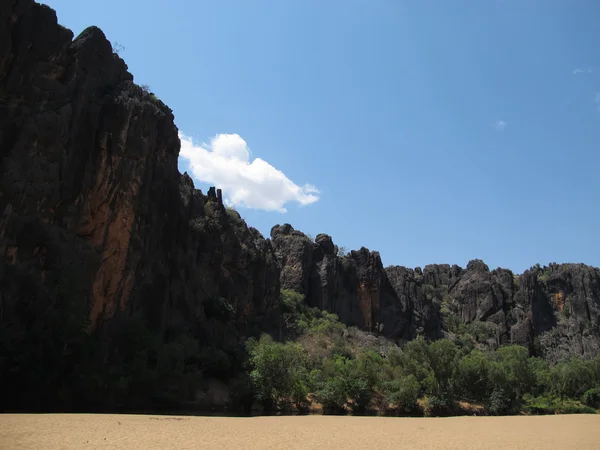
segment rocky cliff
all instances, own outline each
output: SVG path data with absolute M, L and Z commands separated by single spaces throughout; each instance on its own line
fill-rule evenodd
M 310 305 L 337 314 L 344 323 L 394 339 L 400 342 L 422 335 L 430 339 L 446 337 L 457 338 L 467 334 L 474 337 L 480 345 L 491 348 L 510 343 L 527 346 L 532 353 L 555 360 L 570 355 L 590 357 L 600 354 L 600 270 L 581 264 L 552 264 L 547 267 L 534 267 L 519 276 L 506 269 L 491 270 L 480 260 L 471 261 L 464 269 L 455 265 L 428 265 L 424 269 L 393 266 L 384 269 L 379 254 L 363 248 L 345 255 L 338 255 L 331 237 L 321 234 L 313 241 L 287 224 L 272 228 L 271 237 L 281 268 L 281 286 L 302 293 Z
M 465 270 L 457 266 L 439 265 L 426 266 L 423 270 L 390 266 L 386 270 L 399 296 L 410 305 L 415 322 L 425 335 L 433 338 L 468 330 L 474 331 L 483 342 L 493 348 L 509 343 L 525 345 L 535 354 L 555 360 L 568 355 L 579 355 L 590 357 L 600 354 L 600 300 L 598 288 L 600 279 L 600 273 L 598 269 L 580 264 L 552 264 L 547 267 L 534 266 L 521 275 L 515 275 L 507 269 L 490 270 L 481 260 L 470 261 Z
M 0 321 L 2 329 L 4 389 L 12 386 L 7 380 L 27 385 L 27 367 L 18 353 L 26 350 L 40 352 L 38 362 L 72 354 L 77 346 L 80 329 L 98 330 L 119 316 L 139 318 L 153 335 L 163 336 L 188 330 L 203 343 L 235 339 L 236 331 L 276 309 L 279 297 L 279 270 L 269 241 L 247 225 L 234 211 L 226 211 L 214 189 L 206 195 L 195 189 L 191 179 L 176 170 L 180 143 L 172 111 L 157 98 L 136 85 L 123 60 L 114 51 L 101 30 L 91 26 L 74 39 L 72 32 L 58 25 L 54 10 L 29 0 L 7 0 L 0 4 Z
M 339 257 L 331 237 L 320 233 L 313 242 L 304 234 L 296 230 L 288 224 L 274 226 L 271 231 L 271 239 L 281 267 L 281 284 L 282 288 L 296 291 L 304 295 L 308 305 L 337 314 L 343 323 L 371 332 L 383 332 L 386 336 L 396 339 L 407 337 L 409 332 L 409 313 L 404 303 L 400 302 L 397 294 L 389 280 L 378 252 L 371 252 L 365 248 L 350 252 L 347 256 Z

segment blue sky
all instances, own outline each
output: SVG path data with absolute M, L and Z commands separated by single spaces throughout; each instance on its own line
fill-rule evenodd
M 177 125 L 184 138 L 186 158 L 180 158 L 181 171 L 195 163 L 196 185 L 206 193 L 206 180 L 220 184 L 247 222 L 267 235 L 274 224 L 286 222 L 313 236 L 322 231 L 333 236 L 335 242 L 352 250 L 364 246 L 380 252 L 385 265 L 423 266 L 429 263 L 456 263 L 463 266 L 472 258 L 481 258 L 492 268 L 500 266 L 520 272 L 536 263 L 579 262 L 600 266 L 600 4 L 595 0 L 473 0 L 469 1 L 329 0 L 104 1 L 47 0 L 58 12 L 59 22 L 78 33 L 91 24 L 101 27 L 109 39 L 126 47 L 121 53 L 138 83 L 151 85 L 152 91 L 174 110 Z

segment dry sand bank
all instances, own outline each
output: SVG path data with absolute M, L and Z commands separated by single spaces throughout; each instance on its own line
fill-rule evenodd
M 575 415 L 516 417 L 489 417 L 417 418 L 303 416 L 239 418 L 130 415 L 53 414 L 49 415 L 22 414 L 0 415 L 0 448 L 4 450 L 15 449 L 162 449 L 166 448 L 189 449 L 305 449 L 310 448 L 355 449 L 488 449 L 600 449 L 600 415 Z

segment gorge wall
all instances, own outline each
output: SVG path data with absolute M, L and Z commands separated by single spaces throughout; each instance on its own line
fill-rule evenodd
M 152 94 L 133 84 L 133 78 L 100 29 L 91 26 L 74 39 L 72 32 L 59 25 L 54 10 L 29 0 L 8 0 L 0 4 L 0 323 L 2 327 L 5 400 L 18 385 L 28 384 L 19 352 L 36 350 L 40 362 L 73 354 L 78 344 L 79 329 L 95 331 L 118 317 L 139 317 L 154 335 L 190 331 L 209 345 L 226 340 L 235 340 L 236 332 L 276 309 L 279 297 L 279 269 L 270 244 L 255 229 L 249 228 L 236 212 L 226 210 L 213 189 L 206 195 L 195 189 L 188 174 L 180 175 L 177 166 L 180 143 L 172 111 Z
M 0 121 L 0 212 L 0 271 L 4 314 L 9 314 L 24 297 L 53 299 L 61 295 L 72 295 L 83 301 L 90 298 L 90 327 L 95 328 L 101 320 L 110 318 L 119 312 L 145 310 L 158 329 L 183 321 L 203 322 L 207 317 L 201 306 L 206 299 L 225 296 L 234 307 L 237 321 L 275 306 L 279 293 L 279 272 L 270 244 L 254 229 L 248 228 L 239 216 L 226 210 L 213 191 L 208 196 L 195 189 L 189 176 L 178 174 L 177 161 L 180 144 L 171 109 L 136 85 L 123 60 L 116 54 L 100 29 L 92 27 L 85 30 L 74 40 L 71 32 L 57 24 L 54 10 L 27 0 L 16 0 L 2 3 L 1 14 L 0 92 L 2 97 Z
M 534 354 L 555 360 L 570 355 L 592 357 L 600 354 L 600 270 L 583 264 L 552 264 L 547 267 L 534 266 L 520 276 L 501 268 L 492 271 L 480 260 L 470 261 L 466 268 L 440 264 L 413 269 L 397 266 L 384 268 L 378 252 L 371 252 L 365 248 L 338 256 L 331 237 L 321 234 L 313 241 L 286 223 L 273 227 L 271 234 L 272 242 L 281 267 L 281 287 L 302 293 L 310 305 L 337 314 L 344 323 L 377 333 L 401 342 L 422 335 L 430 339 L 459 336 L 463 332 L 477 335 L 482 344 L 491 348 L 510 343 L 524 345 Z

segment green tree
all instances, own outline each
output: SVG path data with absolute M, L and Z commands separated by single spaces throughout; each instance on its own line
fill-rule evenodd
M 348 403 L 354 411 L 360 411 L 365 409 L 368 405 L 372 396 L 372 392 L 367 378 L 360 374 L 360 370 L 357 369 L 357 362 L 340 355 L 336 355 L 332 359 L 324 360 L 323 369 L 320 382 L 318 383 L 317 398 L 323 405 L 325 410 L 329 412 L 339 412 L 343 410 L 344 405 Z
M 299 344 L 274 342 L 268 335 L 263 335 L 258 342 L 252 339 L 248 341 L 249 361 L 251 369 L 250 374 L 257 397 L 267 407 L 291 400 L 293 395 L 297 401 L 301 392 L 305 392 L 306 366 L 304 351 Z
M 454 396 L 455 388 L 455 377 L 458 367 L 459 355 L 457 346 L 452 342 L 446 339 L 440 339 L 430 344 L 428 350 L 429 364 L 432 370 L 433 377 L 426 380 L 430 393 L 443 398 L 449 399 Z
M 583 394 L 582 399 L 582 403 L 588 406 L 593 408 L 600 409 L 600 388 L 593 388 L 588 390 Z
M 490 395 L 490 389 L 491 385 L 490 378 L 490 362 L 484 353 L 474 349 L 471 353 L 461 358 L 458 364 L 456 379 L 458 392 L 467 399 L 476 402 L 484 402 Z
M 578 358 L 572 358 L 559 362 L 551 368 L 549 379 L 550 390 L 555 394 L 563 398 L 579 398 L 588 390 L 600 386 L 600 357 L 593 360 L 585 360 Z
M 496 414 L 505 413 L 518 404 L 522 399 L 523 395 L 531 391 L 535 384 L 536 378 L 533 365 L 530 362 L 528 351 L 525 347 L 514 345 L 503 347 L 494 352 L 490 353 L 490 375 L 492 386 L 492 390 L 490 396 L 490 404 Z
M 353 366 L 356 378 L 364 379 L 367 383 L 370 389 L 374 389 L 379 384 L 384 362 L 380 354 L 373 350 L 368 350 L 364 351 L 361 351 L 357 356 Z
M 459 358 L 459 349 L 454 343 L 446 339 L 441 339 L 429 344 L 421 337 L 407 343 L 403 348 L 401 357 L 399 361 L 405 375 L 413 375 L 425 389 L 426 393 L 445 399 L 449 399 L 453 397 L 454 393 L 455 375 L 457 370 Z
M 550 384 L 551 368 L 549 362 L 541 358 L 535 357 L 529 358 L 529 363 L 534 374 L 535 379 L 534 384 L 532 388 L 532 395 L 540 395 L 546 392 L 550 392 Z
M 387 382 L 384 386 L 384 391 L 386 395 L 386 400 L 396 409 L 408 412 L 413 411 L 417 406 L 417 401 L 420 395 L 421 389 L 420 385 L 414 375 L 410 375 L 405 377 Z
M 402 352 L 394 356 L 394 360 L 391 362 L 400 366 L 404 374 L 409 375 L 414 375 L 421 385 L 427 378 L 432 376 L 432 370 L 429 364 L 429 359 L 428 344 L 422 336 L 418 336 L 417 338 L 405 344 L 402 349 Z

